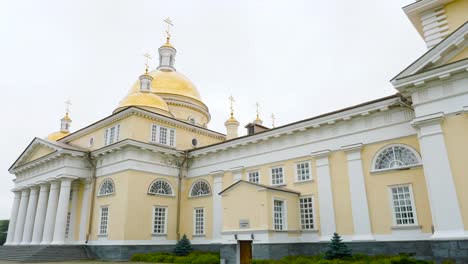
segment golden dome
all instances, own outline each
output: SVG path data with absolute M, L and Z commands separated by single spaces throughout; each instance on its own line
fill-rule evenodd
M 176 71 L 167 71 L 155 70 L 148 73 L 153 79 L 151 83 L 152 91 L 153 93 L 162 94 L 172 94 L 179 95 L 195 99 L 201 102 L 201 98 L 199 93 L 197 89 L 193 83 L 186 77 L 180 73 Z M 140 82 L 139 80 L 131 87 L 130 94 L 131 94 L 140 90 Z
M 65 132 L 60 131 L 52 133 L 47 136 L 47 139 L 52 141 L 56 141 L 70 134 L 69 132 Z
M 168 106 L 164 100 L 160 97 L 152 93 L 146 92 L 142 92 L 138 91 L 130 94 L 123 99 L 119 104 L 117 108 L 118 109 L 123 107 L 134 106 L 149 107 L 158 109 L 169 112 L 169 110 Z

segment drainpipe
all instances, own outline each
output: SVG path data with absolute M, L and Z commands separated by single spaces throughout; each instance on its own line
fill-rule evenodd
M 93 218 L 94 206 L 95 193 L 96 185 L 96 162 L 92 157 L 90 152 L 88 152 L 86 158 L 90 165 L 91 165 L 92 173 L 91 179 L 92 183 L 91 196 L 89 213 L 88 226 L 87 225 L 86 239 L 85 244 L 87 244 L 89 239 L 91 227 L 91 223 Z
M 183 173 L 184 169 L 188 160 L 188 152 L 184 152 L 184 156 L 182 162 L 178 164 L 179 170 L 178 178 L 177 203 L 177 216 L 176 227 L 177 241 L 179 241 L 181 237 L 180 230 L 180 222 L 181 202 L 181 192 Z

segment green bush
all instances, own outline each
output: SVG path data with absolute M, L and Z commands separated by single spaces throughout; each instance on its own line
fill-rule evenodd
M 196 264 L 218 264 L 220 261 L 220 257 L 218 253 L 203 252 L 195 251 L 186 256 L 177 256 L 169 253 L 163 252 L 152 253 L 142 254 L 134 254 L 131 259 L 131 261 L 138 262 L 164 263 L 173 263 Z
M 359 254 L 352 257 L 343 259 L 336 259 L 330 260 L 324 259 L 319 256 L 289 256 L 285 257 L 280 260 L 253 260 L 252 264 L 429 264 L 433 262 L 412 259 L 408 256 L 403 255 L 399 256 L 370 256 Z

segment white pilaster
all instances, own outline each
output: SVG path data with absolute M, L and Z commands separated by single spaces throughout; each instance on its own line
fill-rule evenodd
M 21 244 L 22 244 L 26 245 L 31 243 L 33 227 L 34 225 L 34 220 L 36 212 L 38 195 L 38 186 L 34 186 L 30 188 L 30 191 L 28 205 L 26 217 L 23 234 L 22 240 Z
M 423 166 L 429 197 L 434 228 L 433 239 L 441 239 L 467 237 L 467 232 L 465 232 L 456 191 L 448 157 L 441 123 L 444 117 L 443 112 L 431 115 L 417 118 L 413 120 L 412 124 L 419 129 L 418 133 L 421 150 L 421 154 L 423 161 Z
M 76 213 L 77 215 L 78 198 L 79 186 L 78 182 L 76 182 L 72 184 L 72 189 L 71 187 L 72 192 L 70 214 L 70 219 L 69 230 L 67 240 L 70 241 L 74 241 L 75 239 L 74 235 L 75 233 Z
M 50 185 L 50 190 L 49 194 L 47 207 L 44 227 L 43 234 L 43 236 L 41 244 L 50 244 L 52 241 L 54 230 L 55 221 L 57 210 L 58 199 L 59 193 L 60 182 L 56 181 L 52 181 Z
M 213 240 L 218 241 L 222 240 L 222 226 L 223 218 L 222 197 L 218 194 L 222 191 L 223 179 L 224 172 L 218 172 L 220 173 L 213 174 L 213 210 Z
M 56 217 L 55 221 L 55 225 L 52 244 L 65 244 L 65 233 L 67 218 L 69 202 L 70 197 L 71 183 L 73 179 L 69 178 L 61 178 L 60 181 L 61 183 L 60 188 L 60 192 L 57 209 Z
M 79 241 L 83 243 L 86 241 L 86 234 L 88 225 L 89 205 L 91 186 L 91 182 L 93 181 L 86 181 L 84 184 L 84 189 L 82 199 L 81 213 L 80 218 Z
M 15 230 L 17 219 L 19 208 L 20 207 L 21 193 L 20 191 L 13 191 L 14 195 L 14 199 L 11 211 L 8 229 L 7 237 L 6 241 L 4 245 L 9 245 L 13 243 L 15 234 Z
M 347 155 L 349 184 L 352 213 L 354 228 L 354 234 L 352 239 L 355 241 L 370 240 L 375 240 L 372 235 L 366 188 L 362 165 L 361 154 L 362 144 L 357 144 L 346 146 L 341 148 Z
M 325 241 L 329 241 L 336 230 L 334 207 L 330 172 L 328 156 L 331 150 L 325 150 L 310 154 L 315 158 L 317 171 L 317 178 L 318 196 L 319 204 L 320 224 L 320 228 L 321 236 L 320 240 Z
M 21 197 L 19 209 L 15 228 L 14 242 L 12 243 L 16 245 L 21 243 L 23 235 L 24 227 L 24 225 L 26 217 L 27 210 L 29 197 L 29 189 L 23 189 L 21 192 Z
M 37 204 L 36 215 L 35 215 L 33 232 L 31 244 L 38 244 L 41 242 L 43 234 L 44 226 L 46 215 L 47 205 L 49 193 L 49 186 L 47 183 L 43 183 L 41 184 L 40 185 L 39 196 Z

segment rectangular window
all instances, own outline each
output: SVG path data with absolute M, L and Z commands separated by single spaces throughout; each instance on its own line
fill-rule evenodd
M 395 225 L 413 225 L 417 224 L 416 219 L 416 214 L 414 206 L 412 191 L 409 185 L 403 186 L 397 186 L 391 187 L 391 192 L 393 204 L 394 220 Z
M 274 200 L 274 206 L 273 210 L 274 216 L 274 230 L 284 230 L 285 228 L 285 214 L 284 201 L 280 200 Z
M 271 168 L 271 179 L 272 185 L 279 185 L 284 184 L 284 180 L 283 169 L 282 167 Z
M 253 171 L 248 173 L 248 181 L 251 182 L 255 183 L 259 183 L 259 171 Z
M 119 140 L 119 136 L 120 124 L 109 128 L 105 130 L 104 137 L 105 145 L 109 145 Z
M 152 124 L 151 127 L 151 136 L 150 140 L 152 143 L 156 143 L 160 144 L 167 145 L 174 147 L 175 145 L 176 137 L 175 133 L 175 129 L 172 129 L 154 124 Z
M 68 212 L 67 215 L 66 225 L 65 234 L 65 238 L 69 238 L 70 229 L 71 213 L 72 212 Z
M 165 207 L 154 207 L 154 212 L 153 217 L 154 215 L 153 222 L 153 233 L 156 234 L 166 234 L 166 224 L 167 208 Z
M 311 197 L 302 197 L 304 198 L 300 198 L 299 202 L 300 206 L 301 228 L 301 229 L 306 230 L 313 230 L 314 228 L 314 221 L 313 198 Z
M 310 180 L 311 178 L 310 167 L 310 163 L 308 162 L 303 162 L 301 163 L 297 163 L 296 166 L 296 170 L 297 180 L 298 182 Z
M 100 212 L 100 218 L 99 233 L 97 234 L 102 235 L 107 235 L 108 231 L 109 212 L 109 207 L 101 207 Z
M 204 235 L 205 233 L 205 227 L 204 212 L 204 208 L 195 208 L 194 211 L 194 230 L 195 230 L 194 234 L 197 235 Z

